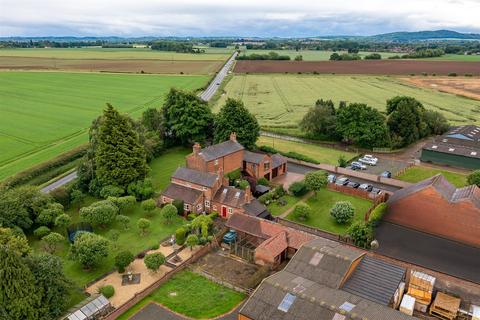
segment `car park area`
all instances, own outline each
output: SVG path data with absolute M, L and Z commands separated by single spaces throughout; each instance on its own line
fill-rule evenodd
M 378 160 L 375 165 L 370 165 L 357 160 L 352 162 L 352 167 L 355 168 L 358 162 L 363 163 L 365 168 L 358 168 L 363 172 L 377 175 L 381 175 L 383 172 L 387 171 L 391 172 L 393 178 L 397 173 L 409 166 L 409 163 L 405 161 L 382 158 L 375 155 Z

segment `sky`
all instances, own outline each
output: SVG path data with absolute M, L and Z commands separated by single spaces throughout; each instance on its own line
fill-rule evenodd
M 339 35 L 371 35 L 390 32 L 448 29 L 463 32 L 480 33 L 480 0 L 291 0 L 287 1 L 275 0 L 179 0 L 173 1 L 155 0 L 0 0 L 0 36 L 123 36 L 127 37 L 146 36 L 217 36 L 266 37 L 297 37 Z

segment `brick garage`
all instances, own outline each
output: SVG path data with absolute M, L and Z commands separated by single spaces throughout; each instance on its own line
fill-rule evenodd
M 441 175 L 437 175 L 433 177 L 398 191 L 387 201 L 388 211 L 384 218 L 384 220 L 395 224 L 452 240 L 475 246 L 480 248 L 480 189 L 475 186 L 470 186 L 458 189 L 453 186 Z

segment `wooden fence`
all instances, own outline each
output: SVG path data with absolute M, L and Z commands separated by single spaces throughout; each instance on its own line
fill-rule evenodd
M 185 269 L 188 265 L 194 262 L 209 252 L 217 244 L 212 242 L 206 245 L 196 252 L 179 266 L 165 274 L 164 276 L 140 292 L 136 293 L 135 296 L 103 318 L 106 320 L 113 320 L 117 318 L 154 291 L 161 285 L 167 281 L 175 274 L 180 271 Z

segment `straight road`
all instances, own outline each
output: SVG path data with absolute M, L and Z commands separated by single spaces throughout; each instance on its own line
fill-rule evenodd
M 238 53 L 236 50 L 234 53 L 218 73 L 211 83 L 209 85 L 206 90 L 201 93 L 200 98 L 205 101 L 209 101 L 214 95 L 217 91 L 224 79 L 228 74 L 233 64 Z
M 77 172 L 75 171 L 55 181 L 41 189 L 40 191 L 44 193 L 47 193 L 70 182 L 77 178 Z

